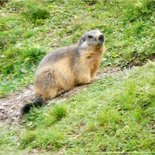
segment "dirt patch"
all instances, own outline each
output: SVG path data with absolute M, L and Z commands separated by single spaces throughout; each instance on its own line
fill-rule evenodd
M 4 123 L 5 122 L 13 124 L 17 123 L 20 119 L 20 117 L 21 111 L 20 111 L 24 104 L 25 104 L 33 99 L 34 99 L 33 86 L 31 85 L 21 91 L 15 93 L 0 100 L 0 124 Z M 73 89 L 67 92 L 62 94 L 56 98 L 51 101 L 49 105 L 53 103 L 52 102 L 68 100 L 67 99 L 70 97 L 76 94 L 82 89 L 87 87 L 91 85 L 90 84 L 88 85 L 84 85 L 76 87 Z M 113 74 L 118 72 L 121 69 L 114 67 L 107 67 L 97 75 L 97 80 L 101 79 L 105 76 Z
M 17 122 L 19 118 L 20 114 L 20 110 L 24 104 L 34 98 L 33 90 L 33 86 L 32 85 L 28 87 L 19 92 L 16 92 L 16 93 L 9 96 L 0 100 L 0 122 L 5 121 L 9 122 L 10 123 Z

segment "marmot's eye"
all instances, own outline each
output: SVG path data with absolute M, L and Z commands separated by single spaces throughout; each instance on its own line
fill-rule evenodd
M 91 59 L 93 57 L 91 56 L 87 56 L 87 59 Z
M 88 38 L 91 39 L 94 37 L 90 35 L 89 34 Z

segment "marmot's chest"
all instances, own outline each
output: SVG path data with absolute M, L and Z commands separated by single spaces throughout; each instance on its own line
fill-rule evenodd
M 100 61 L 101 57 L 101 53 L 94 53 L 88 56 L 88 62 L 93 65 L 94 64 L 99 61 Z
M 103 53 L 95 53 L 93 54 L 92 54 L 88 60 L 89 65 L 91 73 L 92 72 L 94 72 L 94 70 L 98 69 L 100 62 L 101 58 L 101 54 Z

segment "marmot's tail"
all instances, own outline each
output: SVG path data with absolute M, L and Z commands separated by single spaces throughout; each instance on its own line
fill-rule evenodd
M 45 100 L 40 96 L 39 96 L 35 98 L 32 102 L 27 104 L 23 106 L 21 110 L 21 114 L 23 115 L 29 112 L 31 108 L 36 107 L 41 107 L 45 102 Z

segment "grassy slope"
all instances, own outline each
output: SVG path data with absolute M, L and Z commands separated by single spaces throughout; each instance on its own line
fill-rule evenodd
M 89 87 L 82 90 L 79 94 L 60 104 L 53 105 L 39 109 L 35 109 L 25 117 L 26 122 L 20 130 L 12 127 L 8 132 L 5 128 L 2 128 L 0 133 L 2 138 L 0 139 L 1 149 L 6 149 L 14 147 L 14 149 L 26 149 L 30 150 L 33 148 L 44 150 L 60 151 L 65 152 L 68 154 L 81 154 L 85 152 L 109 152 L 113 151 L 130 152 L 134 151 L 145 152 L 151 152 L 155 151 L 155 147 L 154 126 L 153 128 L 155 116 L 154 114 L 155 108 L 155 63 L 149 63 L 142 67 L 133 68 L 129 71 L 119 73 L 112 76 L 108 76 L 96 82 Z M 17 142 L 18 146 L 15 146 Z
M 147 152 L 155 150 L 154 144 L 155 140 L 153 133 L 153 125 L 155 105 L 155 63 L 151 63 L 143 67 L 134 69 L 126 73 L 123 73 L 112 76 L 108 76 L 82 91 L 76 96 L 70 99 L 62 104 L 48 107 L 41 110 L 36 110 L 26 117 L 27 122 L 26 125 L 26 132 L 23 133 L 20 145 L 21 148 L 33 147 L 42 148 L 46 148 L 54 150 L 60 149 L 72 154 L 75 153 L 83 152 L 118 151 L 145 151 Z
M 42 0 L 38 1 L 10 1 L 1 11 L 2 16 L 0 23 L 1 33 L 0 74 L 0 95 L 1 97 L 28 84 L 33 81 L 33 76 L 36 66 L 39 61 L 48 50 L 67 45 L 76 42 L 83 33 L 88 30 L 98 28 L 105 33 L 107 50 L 102 67 L 109 65 L 117 65 L 123 67 L 135 64 L 143 64 L 145 60 L 151 57 L 155 54 L 154 31 L 153 1 L 133 1 L 129 0 L 109 1 L 99 1 L 95 4 L 89 4 L 94 0 L 85 0 L 84 2 L 75 0 L 59 2 L 45 1 Z M 154 119 L 155 83 L 155 63 L 150 63 L 145 66 L 133 69 L 129 72 L 107 77 L 95 83 L 90 87 L 84 90 L 61 105 L 57 106 L 55 105 L 34 111 L 25 118 L 27 123 L 20 129 L 13 126 L 8 131 L 7 127 L 2 127 L 0 134 L 0 149 L 4 151 L 10 149 L 19 150 L 36 148 L 50 150 L 57 152 L 59 150 L 66 151 L 71 154 L 76 153 L 81 153 L 84 151 L 151 151 L 155 150 L 154 146 L 153 123 Z
M 154 24 L 155 18 L 153 10 L 154 10 L 154 1 L 148 0 L 139 0 L 135 1 L 127 0 L 113 0 L 109 1 L 103 0 L 98 0 L 98 2 L 94 2 L 94 0 L 77 0 L 63 1 L 27 0 L 23 1 L 15 0 L 11 0 L 0 11 L 1 12 L 0 29 L 0 43 L 1 47 L 0 58 L 0 97 L 12 92 L 15 90 L 20 89 L 24 86 L 32 82 L 35 69 L 40 60 L 49 50 L 68 45 L 77 42 L 83 33 L 89 30 L 98 28 L 105 33 L 107 52 L 106 56 L 104 58 L 104 64 L 101 66 L 112 65 L 117 65 L 122 67 L 145 63 L 145 60 L 155 55 L 155 29 Z

